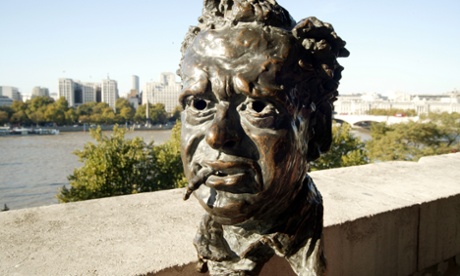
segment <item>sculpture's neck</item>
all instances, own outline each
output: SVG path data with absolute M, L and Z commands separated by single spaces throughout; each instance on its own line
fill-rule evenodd
M 242 225 L 232 226 L 223 226 L 225 232 L 232 232 L 241 238 L 253 241 L 255 242 L 263 237 L 267 238 L 278 244 L 280 254 L 287 256 L 294 254 L 300 248 L 304 246 L 308 239 L 312 239 L 313 243 L 321 237 L 323 221 L 323 213 L 322 198 L 308 174 L 302 184 L 301 188 L 287 209 L 275 216 L 272 216 L 270 220 L 255 220 L 249 221 Z

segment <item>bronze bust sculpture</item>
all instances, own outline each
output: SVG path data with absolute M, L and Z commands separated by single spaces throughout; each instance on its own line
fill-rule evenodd
M 205 0 L 198 26 L 190 29 L 183 43 L 180 73 L 183 83 L 183 89 L 180 100 L 184 108 L 182 115 L 182 159 L 189 184 L 184 199 L 193 193 L 207 212 L 202 221 L 194 242 L 203 271 L 207 267 L 212 275 L 254 275 L 275 254 L 286 258 L 298 275 L 322 275 L 325 267 L 321 244 L 323 209 L 321 196 L 308 174 L 308 163 L 330 148 L 332 104 L 338 94 L 337 89 L 343 68 L 337 62 L 336 58 L 349 56 L 344 42 L 336 35 L 331 25 L 311 17 L 296 23 L 285 9 L 278 5 L 275 0 Z

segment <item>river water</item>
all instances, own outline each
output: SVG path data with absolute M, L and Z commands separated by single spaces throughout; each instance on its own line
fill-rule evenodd
M 0 210 L 6 204 L 12 210 L 54 204 L 59 203 L 55 197 L 60 187 L 69 183 L 66 177 L 73 173 L 74 168 L 82 167 L 83 163 L 79 162 L 77 157 L 72 151 L 83 149 L 84 144 L 88 142 L 95 142 L 88 132 L 62 132 L 58 135 L 0 136 Z M 125 138 L 141 137 L 147 142 L 153 141 L 158 145 L 170 139 L 171 130 L 156 130 L 154 131 L 132 131 L 125 134 Z

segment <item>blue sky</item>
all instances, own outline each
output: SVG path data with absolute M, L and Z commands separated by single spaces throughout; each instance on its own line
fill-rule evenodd
M 121 97 L 131 89 L 131 75 L 139 75 L 141 86 L 147 81 L 158 81 L 160 72 L 175 72 L 178 66 L 181 42 L 189 26 L 195 25 L 201 12 L 202 0 L 172 0 L 168 1 L 152 0 L 81 0 L 77 1 L 61 0 L 0 0 L 0 85 L 17 86 L 22 94 L 30 94 L 34 86 L 48 87 L 51 92 L 58 92 L 58 78 L 66 77 L 87 82 L 99 82 L 108 75 L 113 79 L 117 80 Z M 338 1 L 279 0 L 278 3 L 286 8 L 297 21 L 308 16 L 315 16 L 324 21 L 332 23 L 337 33 L 346 41 L 351 55 L 340 62 L 345 68 L 339 91 L 344 94 L 370 92 L 385 94 L 395 91 L 410 93 L 443 93 L 460 89 L 460 29 L 460 0 L 410 0 L 366 1 L 362 0 Z

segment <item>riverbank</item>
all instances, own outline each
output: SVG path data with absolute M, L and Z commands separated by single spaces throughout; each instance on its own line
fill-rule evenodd
M 50 205 L 59 203 L 55 197 L 61 187 L 69 183 L 67 177 L 72 174 L 74 169 L 83 166 L 73 151 L 82 149 L 87 142 L 95 142 L 88 131 L 62 132 L 58 135 L 31 135 L 9 136 L 0 137 L 1 148 L 0 161 L 0 209 L 6 204 L 10 210 Z M 129 139 L 140 137 L 147 143 L 152 141 L 156 144 L 161 144 L 169 140 L 171 136 L 171 130 L 160 129 L 154 130 L 141 129 L 136 131 L 129 131 L 125 134 L 125 138 Z
M 98 125 L 93 124 L 89 125 L 84 125 L 64 126 L 55 127 L 61 132 L 82 132 L 89 131 L 89 129 L 99 127 L 104 131 L 111 131 L 115 125 Z M 134 124 L 136 125 L 119 125 L 119 127 L 123 127 L 133 131 L 143 131 L 164 130 L 169 130 L 173 128 L 174 124 L 154 125 L 147 126 L 138 124 Z
M 62 132 L 86 132 L 92 129 L 99 127 L 104 131 L 111 131 L 115 125 L 112 124 L 106 125 L 105 124 L 101 125 L 92 124 L 88 125 L 83 125 L 64 126 L 50 127 L 35 127 L 21 128 L 16 131 L 17 128 L 10 129 L 9 127 L 0 127 L 0 136 L 6 136 L 9 134 L 25 134 L 58 134 Z M 171 130 L 174 126 L 174 124 L 168 123 L 167 124 L 151 125 L 147 126 L 138 124 L 132 125 L 118 125 L 122 128 L 127 128 L 132 131 L 148 131 L 167 130 Z

